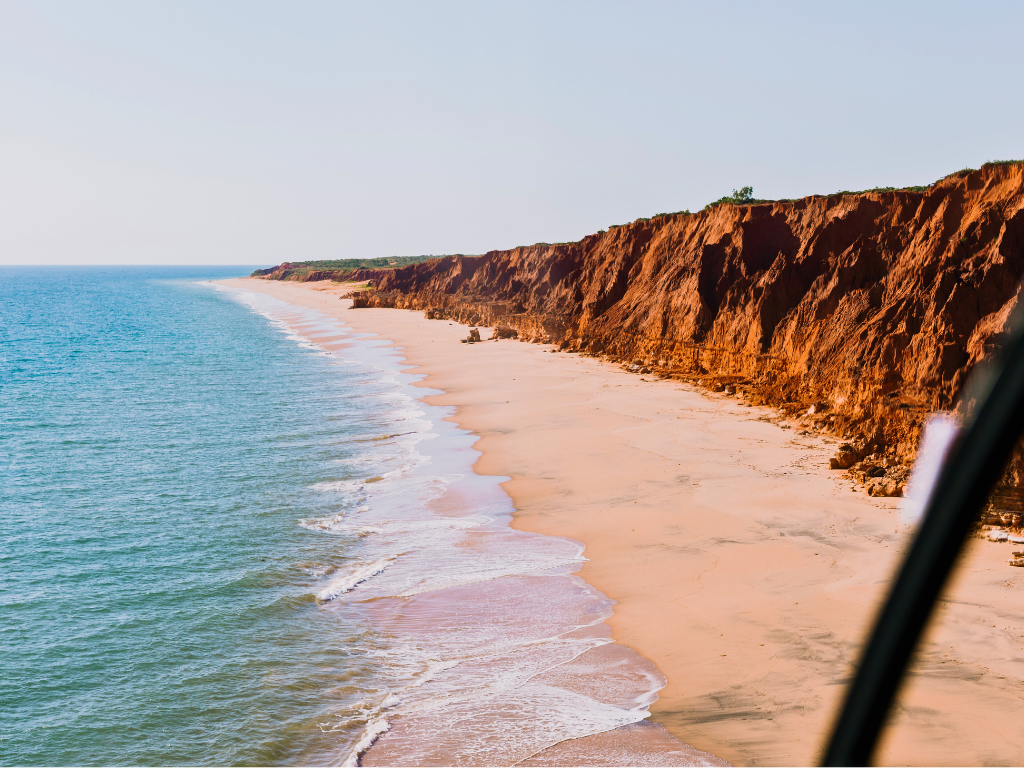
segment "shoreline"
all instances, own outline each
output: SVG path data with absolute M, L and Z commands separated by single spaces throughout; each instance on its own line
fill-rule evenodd
M 392 342 L 353 329 L 344 319 L 294 301 L 219 285 L 264 316 L 301 347 L 314 347 L 343 366 L 364 367 L 371 389 L 394 401 L 411 431 L 380 424 L 387 434 L 368 439 L 393 457 L 400 444 L 403 466 L 368 480 L 350 477 L 335 484 L 345 511 L 302 523 L 316 530 L 362 533 L 359 547 L 344 550 L 351 561 L 313 589 L 322 610 L 344 612 L 351 601 L 381 636 L 372 649 L 391 659 L 383 668 L 387 696 L 367 699 L 349 724 L 360 723 L 360 738 L 341 737 L 343 765 L 522 765 L 605 764 L 719 765 L 724 763 L 681 742 L 661 726 L 645 721 L 665 679 L 651 662 L 613 639 L 607 622 L 613 601 L 575 575 L 584 561 L 582 542 L 512 528 L 513 502 L 500 484 L 508 478 L 475 473 L 478 437 L 451 418 L 455 408 L 425 402 L 432 389 Z M 472 728 L 444 729 L 447 721 L 472 722 Z M 307 760 L 317 765 L 319 753 L 310 753 Z M 353 508 L 351 493 L 361 497 Z
M 816 761 L 865 630 L 906 542 L 906 532 L 898 529 L 896 500 L 866 497 L 825 468 L 836 441 L 795 433 L 775 412 L 664 380 L 648 380 L 601 361 L 513 341 L 460 345 L 467 328 L 395 309 L 347 309 L 338 284 L 282 283 L 244 279 L 229 283 L 340 316 L 348 326 L 390 340 L 428 385 L 445 393 L 425 397 L 426 402 L 458 408 L 451 420 L 479 435 L 476 473 L 511 477 L 503 485 L 515 505 L 513 528 L 582 540 L 588 561 L 578 575 L 617 602 L 610 623 L 614 639 L 653 661 L 669 680 L 652 709 L 652 719 L 688 744 L 737 764 L 802 764 Z M 879 760 L 895 762 L 1019 762 L 1024 746 L 1011 717 L 1022 698 L 1006 681 L 1024 679 L 1024 667 L 1010 638 L 1024 634 L 1024 613 L 1018 606 L 1024 575 L 1006 567 L 1003 547 L 976 544 L 923 654 Z M 1001 623 L 997 655 L 975 625 Z

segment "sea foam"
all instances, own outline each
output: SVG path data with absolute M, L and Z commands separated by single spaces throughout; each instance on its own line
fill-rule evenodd
M 333 600 L 342 595 L 351 591 L 358 585 L 387 569 L 395 558 L 384 558 L 370 563 L 361 564 L 343 572 L 335 572 L 327 586 L 317 592 L 316 596 L 319 601 L 325 602 Z

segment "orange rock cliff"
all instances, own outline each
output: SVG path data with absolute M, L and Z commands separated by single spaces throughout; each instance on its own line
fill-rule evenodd
M 952 174 L 927 188 L 813 196 L 794 201 L 713 205 L 701 212 L 662 215 L 609 229 L 572 243 L 523 247 L 472 257 L 447 257 L 373 274 L 374 288 L 354 295 L 355 305 L 427 309 L 430 316 L 513 329 L 521 339 L 555 341 L 565 350 L 607 356 L 640 371 L 698 381 L 708 386 L 736 388 L 755 402 L 778 405 L 807 424 L 862 441 L 867 450 L 905 460 L 913 455 L 923 414 L 953 406 L 972 368 L 992 355 L 1007 331 L 1009 316 L 1019 299 L 1024 268 L 1024 163 L 1004 163 Z

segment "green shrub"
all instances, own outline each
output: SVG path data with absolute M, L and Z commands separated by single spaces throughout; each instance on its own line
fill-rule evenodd
M 881 193 L 901 191 L 906 191 L 919 192 L 926 191 L 930 188 L 930 184 L 926 186 L 911 186 L 898 188 L 894 187 L 879 187 L 857 191 L 844 190 L 826 195 L 824 197 L 829 197 L 857 195 L 872 193 Z
M 738 190 L 733 190 L 731 197 L 731 202 L 738 204 L 749 204 L 754 201 L 753 188 L 750 186 L 746 186 Z
M 723 204 L 746 205 L 751 205 L 763 202 L 769 202 L 754 198 L 753 193 L 753 188 L 749 186 L 745 186 L 738 190 L 733 190 L 731 195 L 725 196 L 707 205 L 704 210 L 708 210 L 715 206 Z

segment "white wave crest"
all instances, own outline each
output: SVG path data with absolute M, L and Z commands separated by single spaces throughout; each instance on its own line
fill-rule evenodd
M 361 757 L 389 728 L 389 724 L 387 720 L 383 718 L 379 718 L 368 723 L 360 739 L 343 762 L 342 766 L 348 767 L 353 766 L 358 766 Z
M 388 557 L 370 563 L 362 564 L 350 569 L 339 572 L 334 576 L 325 588 L 316 593 L 316 598 L 322 602 L 328 602 L 354 589 L 357 585 L 382 572 L 394 561 L 395 557 Z

